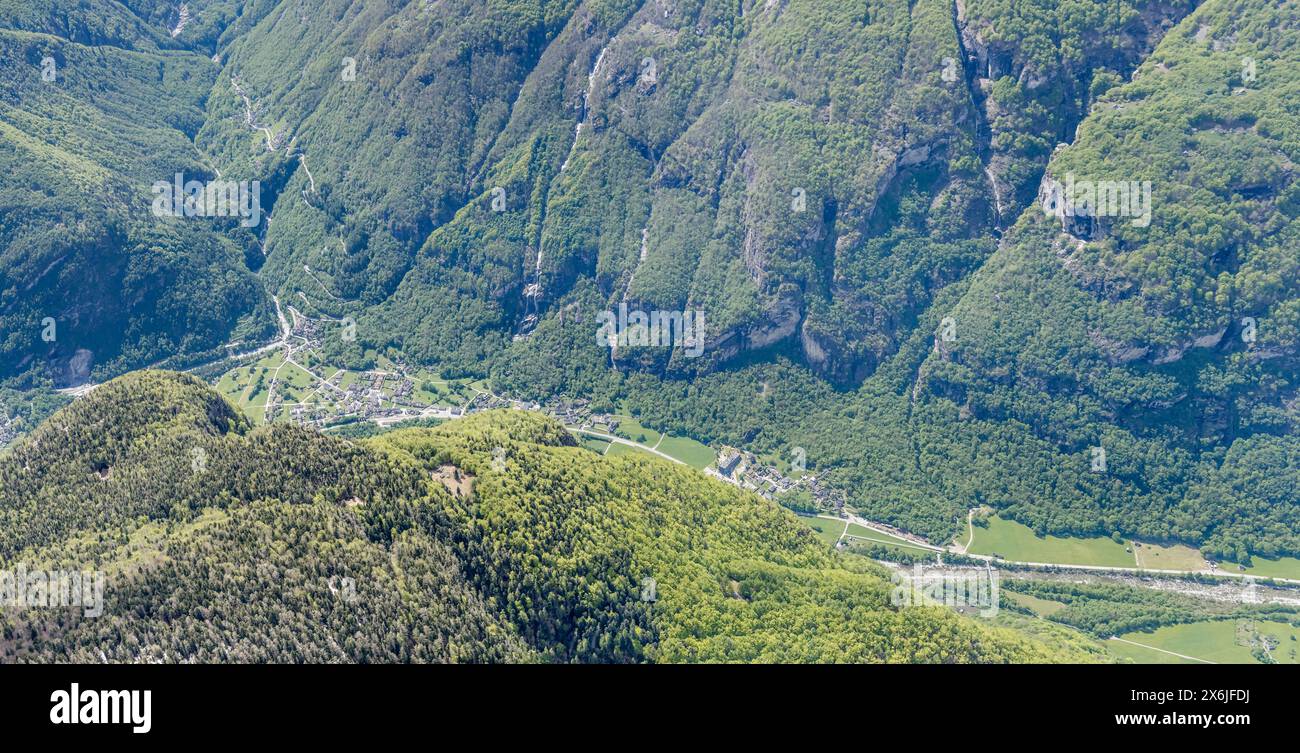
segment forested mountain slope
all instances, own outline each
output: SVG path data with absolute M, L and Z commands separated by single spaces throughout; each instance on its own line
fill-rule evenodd
M 242 319 L 268 303 L 247 263 L 256 251 L 255 238 L 232 221 L 214 219 L 198 223 L 157 219 L 150 211 L 150 184 L 183 173 L 196 180 L 217 175 L 217 169 L 191 142 L 206 118 L 204 107 L 217 72 L 210 59 L 180 50 L 180 44 L 118 3 L 65 4 L 0 2 L 0 240 L 0 372 L 60 386 L 83 382 L 95 371 L 104 374 L 222 345 L 234 331 L 256 334 L 272 331 L 269 318 L 262 326 Z
M 627 407 L 649 426 L 787 457 L 795 448 L 863 513 L 944 542 L 964 524 L 968 509 L 989 505 L 1043 533 L 1126 534 L 1191 543 L 1220 558 L 1300 553 L 1300 420 L 1296 392 L 1300 297 L 1296 239 L 1300 10 L 1271 0 L 864 0 L 492 0 L 215 0 L 186 3 L 185 23 L 171 4 L 0 0 L 0 195 L 0 372 L 13 386 L 64 385 L 164 361 L 187 365 L 269 337 L 276 327 L 272 295 L 310 315 L 356 320 L 355 338 L 325 333 L 332 357 L 352 367 L 397 354 L 456 376 L 490 377 L 495 391 L 533 399 L 564 394 Z M 261 181 L 263 222 L 151 216 L 148 185 L 176 174 Z M 673 348 L 605 347 L 596 342 L 597 316 L 618 307 L 704 313 L 707 344 L 699 359 Z M 1047 216 L 1041 204 L 1058 182 L 1145 186 L 1150 200 L 1121 214 Z M 43 338 L 46 316 L 57 323 L 57 339 Z M 46 56 L 59 73 L 42 79 Z
M 105 615 L 84 618 L 79 610 L 4 610 L 0 654 L 4 661 L 807 661 L 934 662 L 1087 660 L 935 607 L 890 607 L 890 584 L 882 570 L 859 559 L 833 557 L 788 511 L 686 468 L 653 459 L 604 458 L 576 446 L 564 428 L 535 414 L 489 412 L 429 430 L 403 430 L 356 445 L 289 425 L 251 429 L 222 398 L 188 376 L 148 371 L 120 377 L 59 412 L 0 461 L 0 567 L 106 570 Z

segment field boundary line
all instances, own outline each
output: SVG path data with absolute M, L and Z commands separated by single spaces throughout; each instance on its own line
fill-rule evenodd
M 1110 640 L 1122 642 L 1185 659 L 1198 662 L 1210 664 L 1219 664 L 1216 662 L 1178 653 L 1141 643 L 1121 638 L 1117 636 L 1111 636 Z

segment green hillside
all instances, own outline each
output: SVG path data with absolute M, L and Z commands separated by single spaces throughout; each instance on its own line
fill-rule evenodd
M 1059 649 L 936 607 L 894 608 L 885 572 L 863 560 L 830 555 L 804 523 L 775 505 L 667 461 L 637 457 L 603 458 L 580 448 L 559 423 L 521 411 L 488 412 L 430 429 L 398 430 L 356 444 L 284 424 L 252 429 L 223 398 L 190 377 L 148 370 L 114 380 L 56 414 L 0 461 L 0 568 L 97 569 L 107 572 L 104 616 L 86 619 L 79 610 L 4 610 L 0 657 L 3 661 L 451 661 L 669 662 L 704 661 L 1010 662 L 1092 658 L 1078 649 Z

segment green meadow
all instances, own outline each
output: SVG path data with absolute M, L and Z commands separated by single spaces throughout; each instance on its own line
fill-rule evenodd
M 1115 640 L 1108 640 L 1103 643 L 1106 649 L 1116 658 L 1138 664 L 1197 664 L 1204 663 L 1180 657 L 1141 645 Z M 1124 637 L 1138 642 L 1139 638 Z
M 834 546 L 838 541 L 845 528 L 845 521 L 819 517 L 799 516 L 799 519 L 812 528 L 828 547 Z
M 1208 569 L 1208 564 L 1199 551 L 1189 546 L 1179 544 L 1171 545 L 1161 545 L 1134 541 L 1132 545 L 1138 566 L 1143 568 L 1173 570 L 1197 571 Z
M 633 417 L 625 415 L 617 415 L 613 417 L 620 423 L 614 433 L 623 438 L 653 447 L 660 439 L 660 433 L 650 428 L 644 426 Z
M 1263 663 L 1255 654 L 1266 642 L 1271 648 L 1269 654 L 1277 664 L 1296 664 L 1300 635 L 1300 629 L 1284 622 L 1238 619 L 1197 622 L 1163 627 L 1151 632 L 1131 632 L 1119 637 L 1149 648 L 1158 649 L 1210 662 L 1244 664 Z M 1145 651 L 1140 647 L 1116 641 L 1107 641 L 1107 647 L 1118 655 L 1126 655 L 1135 660 L 1159 651 Z M 1168 654 L 1161 654 L 1159 661 L 1185 662 Z
M 633 455 L 643 455 L 653 457 L 658 457 L 640 447 L 621 443 L 614 442 L 609 444 L 608 450 L 604 453 L 608 456 Z
M 1267 559 L 1257 556 L 1252 558 L 1252 565 L 1245 568 L 1244 572 L 1261 577 L 1273 577 L 1295 579 L 1300 580 L 1300 559 L 1293 557 L 1283 557 L 1276 559 Z M 1234 563 L 1220 563 L 1220 567 L 1228 570 L 1241 572 Z
M 855 539 L 898 547 L 914 552 L 924 552 L 931 551 L 908 540 L 852 523 L 848 526 L 847 535 Z
M 1023 524 L 1003 519 L 995 515 L 989 518 L 987 527 L 975 526 L 973 543 L 968 550 L 971 554 L 995 555 L 1007 560 L 1046 563 L 1125 567 L 1133 567 L 1137 564 L 1134 555 L 1108 537 L 1062 537 L 1052 536 L 1040 537 Z
M 698 470 L 702 470 L 715 462 L 716 454 L 713 449 L 695 440 L 689 438 L 664 435 L 657 448 L 660 451 Z
M 605 454 L 611 444 L 609 441 L 594 437 L 586 436 L 578 434 L 580 445 L 599 454 Z
M 1018 593 L 1003 589 L 1000 594 L 1012 602 L 1029 610 L 1039 617 L 1046 617 L 1065 608 L 1065 604 L 1061 602 Z

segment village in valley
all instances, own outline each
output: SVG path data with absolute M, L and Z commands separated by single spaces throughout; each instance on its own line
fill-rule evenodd
M 480 411 L 507 408 L 538 411 L 551 416 L 577 435 L 584 446 L 602 454 L 648 453 L 692 466 L 722 480 L 807 513 L 844 510 L 844 496 L 795 464 L 785 470 L 746 451 L 725 446 L 720 453 L 696 440 L 662 434 L 640 424 L 634 417 L 595 410 L 589 399 L 560 397 L 545 403 L 516 400 L 493 393 L 484 380 L 448 379 L 399 359 L 376 355 L 373 369 L 350 370 L 327 364 L 322 347 L 327 327 L 345 326 L 344 320 L 310 317 L 287 305 L 288 317 L 282 316 L 283 335 L 277 342 L 240 357 L 244 364 L 223 373 L 215 386 L 257 423 L 288 421 L 327 430 L 367 422 L 386 428 L 406 421 L 454 419 Z
M 589 400 L 560 398 L 547 404 L 511 399 L 493 393 L 483 380 L 443 378 L 425 368 L 411 365 L 401 359 L 375 355 L 375 367 L 364 370 L 351 370 L 328 364 L 322 351 L 326 327 L 345 326 L 345 320 L 308 317 L 289 305 L 280 340 L 238 358 L 245 363 L 222 374 L 215 386 L 257 423 L 290 421 L 327 430 L 348 424 L 371 422 L 383 427 L 418 419 L 452 419 L 480 411 L 505 408 L 525 409 L 546 413 L 573 430 L 614 437 L 622 422 L 617 416 L 593 410 Z
M 767 499 L 779 502 L 801 512 L 832 511 L 838 514 L 844 510 L 845 501 L 843 493 L 828 486 L 820 481 L 815 474 L 809 474 L 798 464 L 791 466 L 787 474 L 775 465 L 765 463 L 753 453 L 730 447 L 724 447 L 718 456 L 716 467 L 706 468 L 706 473 L 740 487 L 754 492 Z

